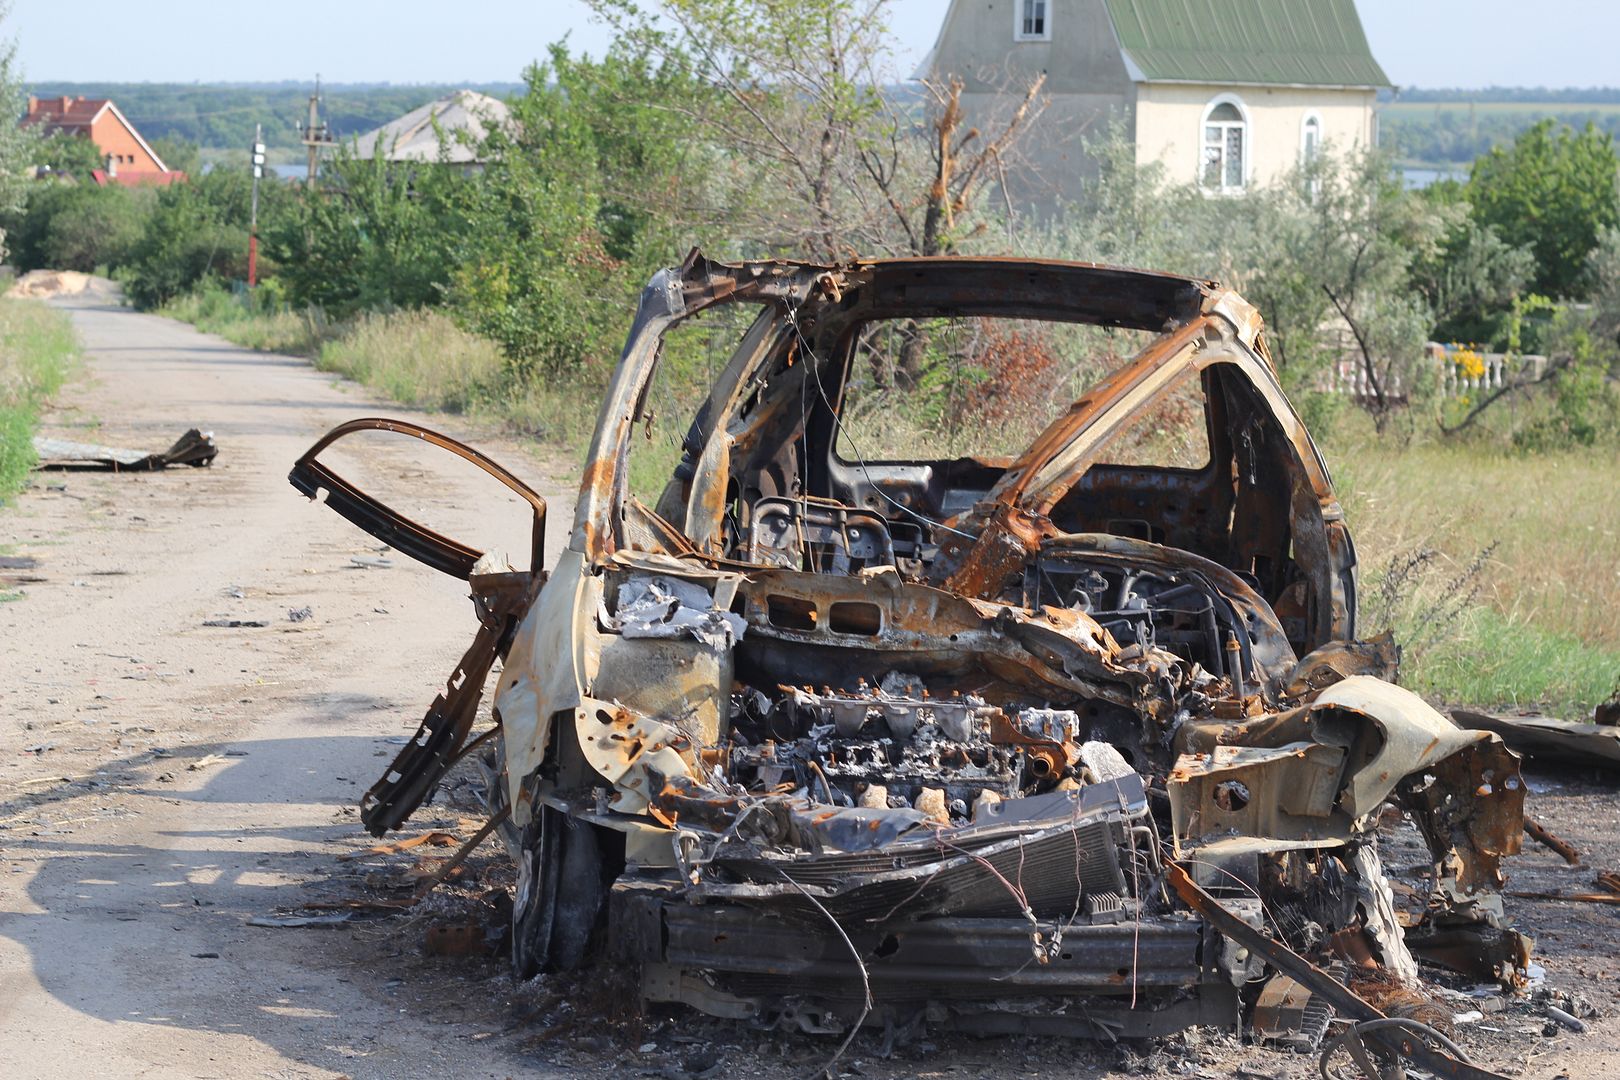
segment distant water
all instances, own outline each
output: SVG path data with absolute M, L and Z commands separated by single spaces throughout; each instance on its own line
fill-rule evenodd
M 1401 170 L 1405 187 L 1410 190 L 1425 188 L 1442 179 L 1467 180 L 1468 172 L 1465 168 L 1441 169 L 1408 167 L 1402 166 Z

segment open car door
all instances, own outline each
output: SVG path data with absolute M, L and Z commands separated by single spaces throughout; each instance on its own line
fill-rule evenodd
M 313 501 L 324 492 L 327 506 L 381 541 L 428 566 L 469 583 L 480 626 L 476 636 L 424 716 L 415 735 L 361 800 L 361 820 L 375 837 L 400 826 L 429 797 L 452 766 L 491 731 L 468 743 L 487 677 L 496 658 L 506 656 L 516 626 L 544 583 L 543 558 L 546 509 L 545 499 L 502 466 L 457 440 L 408 422 L 382 418 L 360 418 L 333 428 L 294 463 L 288 482 Z M 339 439 L 363 431 L 385 431 L 417 438 L 456 454 L 496 479 L 526 502 L 533 512 L 530 569 L 523 571 L 480 567 L 484 552 L 433 531 L 357 488 L 319 459 L 319 455 Z

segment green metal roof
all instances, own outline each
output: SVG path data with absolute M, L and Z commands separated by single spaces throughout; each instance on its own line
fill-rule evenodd
M 1373 57 L 1352 0 L 1104 0 L 1122 47 L 1147 81 L 1287 85 L 1390 86 L 1387 76 Z

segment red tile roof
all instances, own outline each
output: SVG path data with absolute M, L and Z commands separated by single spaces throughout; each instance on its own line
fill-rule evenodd
M 99 99 L 63 96 L 54 98 L 42 99 L 30 97 L 27 117 L 23 121 L 24 125 L 44 123 L 49 129 L 76 128 L 87 128 L 99 113 L 109 104 L 110 99 Z
M 160 172 L 150 171 L 124 171 L 111 176 L 103 169 L 91 170 L 91 177 L 98 186 L 106 186 L 112 184 L 128 187 L 150 186 L 165 187 L 175 183 L 184 182 L 187 178 L 186 172 L 173 170 Z

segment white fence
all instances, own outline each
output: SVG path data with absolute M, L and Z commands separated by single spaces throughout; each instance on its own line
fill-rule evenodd
M 1548 361 L 1546 356 L 1479 352 L 1431 342 L 1425 346 L 1425 361 L 1435 369 L 1440 393 L 1447 398 L 1494 391 L 1514 381 L 1538 379 L 1545 372 Z M 1319 388 L 1326 392 L 1340 393 L 1359 398 L 1376 396 L 1354 343 L 1340 341 L 1337 358 L 1323 375 Z M 1389 383 L 1383 389 L 1385 397 L 1393 401 L 1405 401 L 1408 391 L 1398 372 L 1390 373 Z

